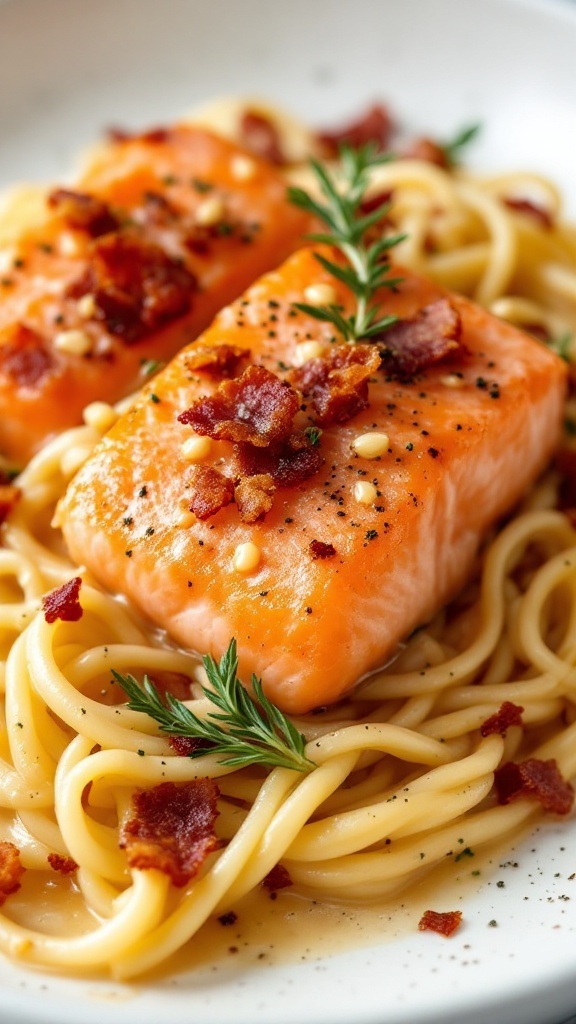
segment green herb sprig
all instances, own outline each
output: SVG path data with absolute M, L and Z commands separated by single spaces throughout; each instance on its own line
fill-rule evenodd
M 462 152 L 470 143 L 476 139 L 480 132 L 482 127 L 480 123 L 473 123 L 459 130 L 457 134 L 450 140 L 439 144 L 442 150 L 447 164 L 449 168 L 453 168 L 459 164 L 462 158 Z
M 212 688 L 202 687 L 205 697 L 221 711 L 217 712 L 210 711 L 206 720 L 200 719 L 182 702 L 169 693 L 163 699 L 146 675 L 141 684 L 130 674 L 123 676 L 113 670 L 113 676 L 128 696 L 128 709 L 146 714 L 159 724 L 161 731 L 177 736 L 207 741 L 211 746 L 193 749 L 188 756 L 195 758 L 209 753 L 223 755 L 221 763 L 233 767 L 242 767 L 253 764 L 294 769 L 306 773 L 316 766 L 304 755 L 305 738 L 264 694 L 261 681 L 252 675 L 253 698 L 237 677 L 238 661 L 236 643 L 233 638 L 218 664 L 211 656 L 204 657 L 203 662 Z
M 333 173 L 317 160 L 310 161 L 326 203 L 318 201 L 302 188 L 292 187 L 288 188 L 288 198 L 296 206 L 314 215 L 328 227 L 328 232 L 307 235 L 310 240 L 329 244 L 340 250 L 347 262 L 343 266 L 316 252 L 316 259 L 331 275 L 345 283 L 356 298 L 356 311 L 348 317 L 344 316 L 341 307 L 335 304 L 321 305 L 294 303 L 296 308 L 319 320 L 332 323 L 348 342 L 356 342 L 379 335 L 399 318 L 389 315 L 378 317 L 379 304 L 372 302 L 376 291 L 382 287 L 395 288 L 402 279 L 389 277 L 390 267 L 387 252 L 404 239 L 403 235 L 381 237 L 368 245 L 366 238 L 368 230 L 382 220 L 389 208 L 389 203 L 383 203 L 364 215 L 361 208 L 370 177 L 371 169 L 389 160 L 389 155 L 378 153 L 373 145 L 368 144 L 357 149 L 344 145 L 340 148 L 341 170 Z

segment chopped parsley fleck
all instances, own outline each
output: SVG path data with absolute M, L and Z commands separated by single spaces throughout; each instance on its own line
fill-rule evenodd
M 150 399 L 153 403 L 158 404 L 161 400 L 157 394 L 153 393 L 150 394 Z
M 370 541 L 377 538 L 378 536 L 378 532 L 374 529 L 370 529 L 366 531 L 365 538 Z

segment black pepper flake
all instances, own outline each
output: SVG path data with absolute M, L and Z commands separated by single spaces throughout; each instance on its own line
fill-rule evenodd
M 476 378 L 475 384 L 477 388 L 484 390 L 488 389 L 488 383 L 484 378 L 480 376 L 480 377 Z
M 134 519 L 130 516 L 128 516 L 123 518 L 123 524 L 127 526 L 133 525 L 132 524 Z
M 21 269 L 25 267 L 25 260 L 19 257 L 16 257 L 13 261 L 13 267 L 16 268 Z
M 237 915 L 234 911 L 230 911 L 219 916 L 218 919 L 219 923 L 224 926 L 230 926 L 236 923 L 237 919 Z
M 143 497 L 147 495 L 147 486 L 145 485 L 140 488 L 140 489 L 138 493 L 138 497 Z
M 153 393 L 150 394 L 150 399 L 153 403 L 158 404 L 161 400 L 157 394 Z
M 191 181 L 192 186 L 197 192 L 201 193 L 205 193 L 209 191 L 214 187 L 213 184 L 207 181 L 194 177 Z
M 287 524 L 289 524 L 293 522 L 293 518 L 291 517 L 286 517 L 284 521 Z
M 142 756 L 141 757 L 145 756 L 145 751 L 142 749 L 138 749 L 137 752 L 138 756 Z
M 155 530 L 154 527 L 148 527 L 145 532 L 146 536 L 150 536 L 154 534 Z
M 432 458 L 436 459 L 439 455 L 440 454 L 438 450 L 433 447 L 429 447 L 428 449 L 428 453 Z
M 187 586 L 188 588 L 192 588 L 193 584 L 193 582 L 189 580 L 187 582 Z
M 132 549 L 130 549 L 125 551 L 125 555 L 129 558 L 132 557 Z
M 14 280 L 8 277 L 2 277 L 0 280 L 0 284 L 4 287 L 9 287 L 13 285 L 14 284 Z
M 313 610 L 311 606 L 307 606 L 306 608 L 306 612 L 308 615 L 312 614 Z
M 268 595 L 269 591 L 268 590 L 264 590 L 259 592 L 259 596 L 264 597 Z
M 411 451 L 413 450 L 414 446 L 415 445 L 411 442 L 410 442 L 406 444 L 406 450 Z
M 370 529 L 366 531 L 365 538 L 370 541 L 377 538 L 378 536 L 378 532 L 374 529 Z

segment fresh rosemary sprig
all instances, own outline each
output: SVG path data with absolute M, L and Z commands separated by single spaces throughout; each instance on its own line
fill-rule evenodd
M 481 129 L 481 123 L 474 123 L 463 128 L 455 135 L 453 139 L 440 144 L 446 160 L 448 167 L 454 167 L 460 162 L 462 155 L 462 150 L 470 144 L 478 135 Z
M 209 712 L 206 720 L 200 719 L 181 701 L 166 692 L 165 702 L 146 675 L 141 684 L 130 674 L 123 676 L 116 672 L 112 673 L 129 698 L 127 706 L 131 710 L 145 713 L 159 724 L 161 730 L 171 735 L 208 741 L 211 746 L 194 749 L 188 755 L 193 758 L 209 753 L 224 755 L 220 763 L 230 766 L 242 767 L 252 764 L 261 764 L 270 767 L 284 767 L 303 772 L 310 771 L 315 765 L 304 754 L 305 738 L 264 694 L 261 681 L 252 675 L 253 698 L 237 677 L 238 660 L 235 640 L 233 638 L 218 665 L 211 656 L 204 657 L 203 661 L 212 689 L 203 686 L 203 693 L 221 712 Z
M 318 306 L 295 302 L 294 307 L 319 320 L 332 323 L 349 343 L 373 337 L 384 331 L 398 318 L 389 314 L 378 318 L 379 304 L 372 302 L 376 291 L 382 287 L 394 288 L 402 279 L 388 277 L 390 269 L 388 253 L 404 236 L 380 237 L 369 245 L 366 240 L 367 232 L 385 216 L 389 208 L 389 203 L 382 203 L 366 214 L 362 214 L 362 205 L 372 168 L 390 159 L 387 155 L 378 152 L 369 144 L 356 149 L 343 145 L 340 150 L 341 170 L 333 174 L 318 160 L 310 160 L 326 203 L 319 202 L 303 189 L 296 187 L 288 188 L 288 198 L 293 204 L 314 215 L 327 226 L 329 232 L 309 234 L 310 240 L 326 243 L 340 249 L 347 262 L 343 265 L 331 261 L 319 253 L 315 254 L 317 260 L 329 273 L 346 284 L 356 298 L 356 311 L 348 317 L 344 316 L 341 308 L 335 304 Z

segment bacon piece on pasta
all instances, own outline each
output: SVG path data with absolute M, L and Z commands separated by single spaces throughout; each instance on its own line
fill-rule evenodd
M 107 203 L 100 199 L 85 192 L 60 188 L 52 191 L 48 197 L 48 205 L 59 213 L 71 228 L 87 232 L 92 237 L 97 237 L 103 234 L 116 230 L 119 226 L 117 218 L 113 215 Z
M 242 113 L 239 128 L 239 142 L 253 153 L 275 165 L 282 166 L 287 162 L 282 149 L 280 137 L 276 127 L 271 119 L 259 111 L 248 109 Z
M 296 486 L 315 474 L 323 464 L 324 458 L 319 448 L 312 443 L 304 432 L 292 434 L 284 443 L 263 448 L 257 448 L 248 444 L 239 444 L 234 446 L 236 461 L 240 474 L 246 476 L 253 476 L 261 474 L 269 474 L 278 487 L 291 487 Z
M 310 394 L 319 424 L 326 425 L 345 422 L 368 406 L 368 383 L 371 376 L 380 366 L 381 356 L 376 346 L 363 344 L 355 345 L 338 345 L 331 348 L 326 355 L 311 359 L 291 371 L 289 380 L 307 396 Z
M 50 374 L 55 366 L 55 360 L 45 346 L 44 340 L 40 334 L 23 324 L 16 324 L 7 328 L 0 338 L 0 374 L 9 378 L 19 388 L 30 389 L 35 387 Z
M 218 346 L 211 347 L 200 345 L 193 347 L 185 358 L 185 364 L 188 369 L 196 371 L 201 371 L 213 377 L 220 378 L 231 378 L 237 375 L 239 364 L 249 356 L 251 350 L 234 345 L 223 344 Z
M 240 517 L 243 522 L 253 523 L 263 518 L 273 505 L 273 498 L 276 488 L 273 478 L 270 474 L 264 473 L 244 478 L 236 485 L 234 494 Z
M 438 912 L 431 910 L 426 910 L 419 921 L 418 928 L 421 931 L 430 930 L 447 937 L 453 934 L 459 927 L 462 921 L 462 911 Z
M 7 897 L 17 891 L 21 885 L 21 879 L 26 869 L 25 869 L 20 860 L 20 852 L 16 846 L 12 843 L 7 841 L 0 841 L 0 906 L 4 903 Z
M 163 698 L 167 693 L 182 701 L 191 699 L 191 688 L 192 680 L 187 674 L 165 670 L 159 670 L 148 674 L 151 681 Z
M 293 882 L 287 869 L 282 864 L 277 863 L 263 879 L 261 885 L 271 893 L 275 893 L 276 891 L 293 885 Z
M 574 790 L 570 782 L 564 779 L 559 770 L 557 763 L 554 759 L 547 760 L 530 759 L 519 763 L 509 762 L 495 771 L 495 782 L 499 803 L 506 804 L 525 797 L 532 798 L 538 801 L 546 811 L 561 815 L 567 815 L 573 806 L 574 798 Z
M 172 258 L 158 246 L 145 240 L 135 232 L 124 230 L 97 239 L 92 246 L 87 270 L 77 282 L 70 287 L 69 294 L 76 299 L 88 294 L 93 295 L 95 307 L 94 318 L 105 325 L 107 330 L 127 343 L 134 343 L 170 321 L 188 312 L 191 306 L 192 296 L 197 289 L 197 282 L 192 273 L 178 261 Z
M 401 154 L 403 158 L 423 161 L 429 163 L 431 163 L 444 169 L 448 169 L 451 166 L 445 149 L 432 139 L 423 136 L 415 139 L 408 143 L 402 150 Z
M 42 602 L 46 623 L 53 623 L 57 620 L 72 622 L 78 621 L 82 616 L 83 610 L 79 600 L 79 595 L 82 581 L 80 577 L 76 577 L 43 597 Z
M 549 211 L 544 207 L 537 203 L 525 198 L 515 197 L 508 197 L 504 199 L 504 204 L 509 208 L 515 211 L 526 214 L 532 218 L 545 230 L 551 230 L 553 226 L 553 218 Z
M 209 854 L 221 845 L 214 832 L 217 809 L 218 788 L 211 778 L 198 778 L 178 787 L 173 782 L 165 782 L 147 791 L 139 791 L 133 797 L 133 816 L 121 827 L 120 848 L 125 849 L 130 867 L 141 870 L 156 869 L 168 875 L 175 886 L 182 887 L 195 877 Z
M 263 366 L 252 365 L 246 369 L 240 378 L 222 382 L 212 396 L 200 399 L 178 416 L 179 422 L 191 425 L 198 434 L 236 442 L 244 442 L 257 447 L 264 447 L 287 438 L 291 431 L 294 417 L 299 407 L 298 395 L 289 385 Z
M 394 124 L 389 112 L 384 105 L 376 103 L 371 106 L 363 115 L 350 123 L 335 131 L 323 131 L 317 133 L 317 138 L 329 156 L 335 156 L 340 145 L 344 143 L 354 148 L 358 148 L 368 143 L 372 143 L 380 151 L 386 150 L 389 146 Z
M 78 869 L 78 865 L 73 858 L 55 853 L 50 853 L 47 858 L 49 864 L 52 869 L 57 872 L 64 875 L 71 874 Z
M 391 326 L 382 336 L 383 346 L 380 350 L 384 369 L 389 378 L 405 382 L 410 380 L 414 375 L 455 353 L 460 349 L 461 317 L 448 298 L 441 298 L 421 309 L 415 317 L 401 320 Z
M 199 749 L 210 749 L 211 745 L 208 741 L 198 737 L 175 736 L 169 736 L 169 744 L 178 756 L 189 756 L 195 751 Z
M 483 737 L 496 733 L 505 735 L 508 728 L 522 725 L 522 715 L 524 708 L 509 701 L 504 701 L 497 712 L 489 717 L 480 727 L 480 732 Z
M 192 495 L 189 505 L 190 510 L 201 520 L 206 520 L 234 500 L 234 486 L 232 480 L 212 467 L 197 466 L 192 469 L 191 476 Z

